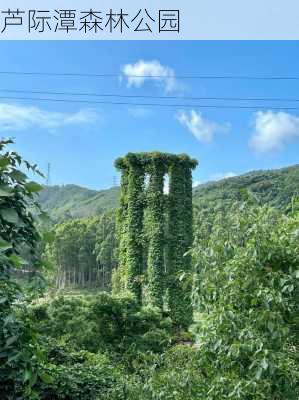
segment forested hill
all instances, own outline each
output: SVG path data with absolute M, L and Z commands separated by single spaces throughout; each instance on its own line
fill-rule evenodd
M 257 200 L 262 204 L 267 204 L 281 209 L 285 209 L 290 204 L 292 197 L 299 195 L 299 164 L 293 166 L 275 170 L 254 171 L 238 176 L 221 180 L 216 182 L 210 182 L 197 186 L 194 190 L 194 204 L 201 205 L 206 205 L 220 201 L 230 201 L 239 199 L 245 194 L 246 190 L 252 193 Z
M 200 185 L 194 188 L 194 203 L 198 205 L 212 206 L 220 200 L 228 202 L 239 198 L 246 189 L 251 192 L 259 199 L 262 204 L 266 203 L 280 208 L 284 208 L 289 204 L 292 197 L 299 194 L 299 165 L 295 165 L 277 170 L 261 171 L 255 171 L 242 175 Z M 71 218 L 81 217 L 85 217 L 97 214 L 117 206 L 120 192 L 118 187 L 111 188 L 106 190 L 97 191 L 84 188 L 74 185 L 45 187 L 40 195 L 40 201 L 45 211 L 48 212 L 54 221 L 60 221 Z
M 98 191 L 85 188 L 75 185 L 65 185 L 61 186 L 52 186 L 46 187 L 40 194 L 40 201 L 44 210 L 48 212 L 51 217 L 54 221 L 60 221 L 71 218 L 77 218 L 86 217 L 101 213 L 109 209 L 117 207 L 119 195 L 120 192 L 118 187 Z

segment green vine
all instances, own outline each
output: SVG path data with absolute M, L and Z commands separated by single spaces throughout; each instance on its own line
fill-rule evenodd
M 119 250 L 118 257 L 119 263 L 118 274 L 118 278 L 119 278 L 117 283 L 118 287 L 117 290 L 121 289 L 123 292 L 126 288 L 127 276 L 127 234 L 126 236 L 127 228 L 127 212 L 128 206 L 127 202 L 128 184 L 128 169 L 123 165 L 121 180 L 121 188 L 120 205 L 119 209 L 117 213 L 117 235 L 119 243 Z
M 148 169 L 150 176 L 149 187 L 147 195 L 147 204 L 149 212 L 150 226 L 148 236 L 149 240 L 148 263 L 148 289 L 150 302 L 154 305 L 163 308 L 164 284 L 165 275 L 164 260 L 164 207 L 164 183 L 165 165 L 159 156 L 157 157 L 153 156 L 153 160 Z
M 122 262 L 124 266 L 126 282 L 126 288 L 134 294 L 138 302 L 141 302 L 142 295 L 141 278 L 143 259 L 142 234 L 143 230 L 143 221 L 144 199 L 143 191 L 144 185 L 144 168 L 142 163 L 135 154 L 130 153 L 123 159 L 116 160 L 116 166 L 121 169 L 123 174 L 127 175 L 124 181 L 125 192 L 122 196 L 123 201 L 121 213 L 126 212 L 122 216 L 121 229 L 121 242 L 122 250 L 121 252 Z
M 185 235 L 184 208 L 185 185 L 184 176 L 184 171 L 180 166 L 179 162 L 171 164 L 169 171 L 169 185 L 168 208 L 169 215 L 168 216 L 168 236 L 168 284 L 169 306 L 173 321 L 177 324 L 182 324 L 182 320 L 185 319 L 190 321 L 190 307 L 184 310 L 185 302 L 183 298 L 185 295 L 178 275 L 184 270 L 184 262 L 183 258 L 185 251 Z
M 192 242 L 192 169 L 196 168 L 197 162 L 186 155 L 176 155 L 155 152 L 153 153 L 130 153 L 116 161 L 116 166 L 122 173 L 121 198 L 118 219 L 118 227 L 120 247 L 119 254 L 119 279 L 122 283 L 118 286 L 130 290 L 136 297 L 141 304 L 142 300 L 142 275 L 144 263 L 147 267 L 148 297 L 151 304 L 163 309 L 163 301 L 167 287 L 169 294 L 169 305 L 172 319 L 177 326 L 186 327 L 192 318 L 192 311 L 190 299 L 190 285 L 186 285 L 183 280 L 179 279 L 183 272 L 188 273 L 191 269 L 191 257 L 185 254 L 190 249 Z M 165 203 L 164 186 L 164 176 L 168 171 L 170 179 L 169 194 Z M 146 247 L 144 243 L 143 232 L 145 205 L 147 218 Z M 148 190 L 144 190 L 145 173 L 149 174 L 149 183 Z M 146 253 L 148 260 L 143 260 Z M 165 232 L 167 232 L 167 242 L 165 238 Z M 165 219 L 167 215 L 167 225 Z

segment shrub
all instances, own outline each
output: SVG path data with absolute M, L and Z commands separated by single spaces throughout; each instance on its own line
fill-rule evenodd
M 130 378 L 127 388 L 129 400 L 156 400 L 160 399 L 167 400 L 193 400 L 204 399 L 208 390 L 207 382 L 200 369 L 200 352 L 194 347 L 183 345 L 177 345 L 169 350 L 164 354 L 151 359 Z
M 43 368 L 42 373 L 45 380 L 37 382 L 34 388 L 40 397 L 40 399 L 49 400 L 122 400 L 124 391 L 120 371 L 114 366 L 110 362 L 106 356 L 102 355 L 97 355 L 86 352 L 70 353 L 68 360 L 64 359 L 65 364 L 55 363 L 49 363 Z
M 216 215 L 213 223 L 210 227 L 210 234 L 202 241 L 199 235 L 194 254 L 198 271 L 195 298 L 199 314 L 197 324 L 197 340 L 200 346 L 201 355 L 199 368 L 204 371 L 208 379 L 210 389 L 205 398 L 206 400 L 231 399 L 255 399 L 296 400 L 299 395 L 298 381 L 299 375 L 296 353 L 298 349 L 298 319 L 297 315 L 299 254 L 298 242 L 298 215 L 285 216 L 274 210 L 264 207 L 242 205 L 226 215 Z
M 92 304 L 90 314 L 90 319 L 96 323 L 95 334 L 101 343 L 103 348 L 110 348 L 110 350 L 129 357 L 136 357 L 136 353 L 141 352 L 161 352 L 166 348 L 170 341 L 170 335 L 171 323 L 170 319 L 163 318 L 161 311 L 157 308 L 151 307 L 139 307 L 137 301 L 132 297 L 117 297 L 106 293 L 102 293 L 96 297 Z
M 50 338 L 63 339 L 63 341 L 76 350 L 83 349 L 90 351 L 96 351 L 99 347 L 99 342 L 94 334 L 95 324 L 89 317 L 90 309 L 90 299 L 89 301 L 84 298 L 71 296 L 58 296 L 42 304 L 34 305 L 31 308 L 31 315 L 37 331 L 42 335 L 49 336 Z
M 60 296 L 43 304 L 31 306 L 31 315 L 37 331 L 42 335 L 51 338 L 59 339 L 60 343 L 64 343 L 76 350 L 84 349 L 93 352 L 103 351 L 102 352 L 110 351 L 118 357 L 135 358 L 138 352 L 162 352 L 170 343 L 171 320 L 164 318 L 160 310 L 152 307 L 140 307 L 132 297 L 128 296 L 117 297 L 104 292 L 87 301 L 84 299 L 65 296 Z
M 31 393 L 31 388 L 37 376 L 37 371 L 34 367 L 34 360 L 40 358 L 40 354 L 27 312 L 26 304 L 21 289 L 12 279 L 12 269 L 27 268 L 26 260 L 19 256 L 25 249 L 30 255 L 31 266 L 35 269 L 43 266 L 37 254 L 37 246 L 40 236 L 36 228 L 34 216 L 41 212 L 36 202 L 35 195 L 42 187 L 34 182 L 29 182 L 26 175 L 20 169 L 27 170 L 31 173 L 37 172 L 36 164 L 32 166 L 14 151 L 7 151 L 6 146 L 14 141 L 0 139 L 0 189 L 1 193 L 0 200 L 0 391 L 2 399 L 16 399 L 19 395 L 18 391 L 21 386 L 23 393 Z

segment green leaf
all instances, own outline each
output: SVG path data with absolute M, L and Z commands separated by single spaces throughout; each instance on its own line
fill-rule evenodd
M 184 280 L 186 275 L 186 273 L 183 273 L 179 275 L 179 280 L 180 282 Z
M 3 219 L 10 223 L 14 224 L 18 224 L 19 220 L 19 217 L 17 212 L 16 211 L 16 210 L 9 208 L 5 208 L 1 210 L 0 209 L 0 214 Z
M 50 232 L 44 232 L 42 236 L 43 241 L 47 243 L 52 243 L 54 241 L 55 237 L 55 233 L 52 231 L 48 231 Z
M 27 263 L 24 259 L 19 256 L 15 254 L 12 254 L 9 258 L 10 261 L 14 266 L 19 267 L 23 265 L 27 264 Z
M 8 187 L 4 186 L 5 185 L 1 185 L 0 188 L 0 197 L 9 197 L 13 195 L 13 194 Z
M 18 170 L 14 170 L 9 174 L 12 179 L 17 181 L 19 182 L 23 182 L 27 179 L 27 175 L 22 172 Z
M 25 370 L 24 373 L 24 379 L 23 377 L 24 382 L 25 382 L 31 379 L 32 373 L 30 370 Z
M 35 182 L 31 181 L 32 182 L 29 182 L 25 184 L 25 188 L 31 193 L 36 193 L 42 190 L 43 188 L 42 186 Z
M 44 383 L 48 384 L 52 383 L 52 379 L 50 375 L 45 372 L 38 372 L 38 374 L 41 379 Z
M 8 347 L 15 342 L 17 342 L 15 341 L 19 338 L 16 336 L 11 336 L 13 337 L 8 338 L 6 342 L 6 347 Z
M 11 243 L 10 243 L 5 240 L 0 239 L 0 251 L 4 251 L 12 248 L 12 247 Z
M 1 297 L 0 300 L 0 304 L 2 304 L 6 302 L 8 300 L 7 297 Z
M 0 157 L 0 169 L 2 170 L 6 168 L 6 167 L 10 165 L 10 161 L 9 158 L 5 157 Z
M 270 320 L 268 323 L 268 328 L 271 333 L 274 331 L 274 325 Z
M 260 378 L 261 378 L 263 370 L 262 368 L 259 368 L 257 371 L 255 376 L 258 381 Z
M 17 353 L 9 357 L 7 361 L 10 363 L 14 361 L 15 361 L 20 357 L 21 353 Z
M 262 361 L 261 365 L 262 369 L 266 370 L 268 367 L 268 361 L 264 358 Z

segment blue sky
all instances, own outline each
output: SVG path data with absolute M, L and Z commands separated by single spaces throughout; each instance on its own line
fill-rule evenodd
M 113 165 L 114 159 L 130 151 L 148 151 L 157 150 L 178 153 L 186 153 L 199 160 L 199 166 L 194 174 L 194 182 L 200 182 L 246 172 L 251 170 L 277 168 L 299 163 L 299 111 L 271 110 L 271 106 L 282 106 L 299 107 L 299 103 L 273 102 L 251 102 L 260 107 L 256 110 L 224 109 L 201 109 L 197 104 L 225 104 L 220 101 L 184 101 L 194 107 L 171 108 L 52 102 L 45 102 L 38 100 L 17 100 L 0 98 L 0 126 L 1 136 L 16 138 L 16 148 L 29 160 L 38 164 L 41 170 L 46 171 L 47 162 L 51 162 L 51 184 L 72 183 L 87 187 L 98 189 L 110 187 L 116 174 Z M 218 75 L 299 76 L 299 42 L 150 42 L 120 42 L 116 41 L 96 42 L 2 42 L 0 43 L 1 59 L 1 71 L 77 73 L 94 74 L 109 73 L 119 75 L 113 78 L 0 75 L 0 96 L 64 98 L 57 95 L 18 93 L 6 93 L 2 89 L 33 91 L 91 92 L 109 94 L 157 96 L 287 98 L 299 98 L 299 81 L 265 80 L 180 80 L 179 75 Z M 166 100 L 136 99 L 108 99 L 103 100 L 137 102 L 166 102 Z M 166 78 L 152 79 L 129 78 L 129 75 L 162 75 Z M 230 102 L 226 104 L 246 105 L 250 102 Z M 184 103 L 183 100 L 172 100 L 173 103 Z

